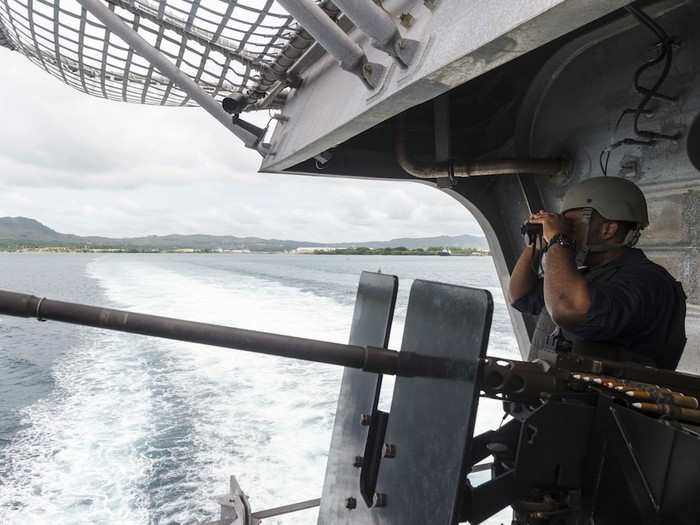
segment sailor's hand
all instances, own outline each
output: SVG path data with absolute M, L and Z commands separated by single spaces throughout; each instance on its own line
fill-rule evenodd
M 566 219 L 562 215 L 555 213 L 541 210 L 538 212 L 530 215 L 528 222 L 538 224 L 542 224 L 543 228 L 543 237 L 545 242 L 549 242 L 555 235 L 560 233 L 565 234 L 569 234 L 570 226 Z

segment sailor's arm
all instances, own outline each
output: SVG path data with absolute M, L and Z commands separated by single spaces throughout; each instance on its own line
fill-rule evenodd
M 534 255 L 532 247 L 526 247 L 517 261 L 510 278 L 509 291 L 509 301 L 511 305 L 532 291 L 537 283 L 537 276 L 532 268 Z
M 575 259 L 575 250 L 560 245 L 555 243 L 547 250 L 545 263 L 546 267 L 544 278 L 544 297 L 545 305 L 553 321 L 558 325 L 564 328 L 570 328 L 585 321 L 591 304 L 591 300 L 587 282 L 577 270 Z M 563 217 L 554 213 L 542 211 L 530 218 L 530 222 L 543 224 L 543 237 L 548 244 L 555 235 L 568 232 L 568 227 Z
M 575 262 L 575 250 L 555 244 L 548 249 L 546 256 L 546 270 L 544 280 L 544 291 L 545 305 L 553 321 L 559 326 L 567 329 L 585 321 L 591 304 L 587 282 L 577 270 Z

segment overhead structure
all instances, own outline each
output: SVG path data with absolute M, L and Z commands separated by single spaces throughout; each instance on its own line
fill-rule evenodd
M 313 0 L 280 0 L 281 4 L 295 17 L 338 62 L 341 68 L 357 75 L 369 89 L 377 87 L 384 69 L 382 65 L 369 62 L 361 47 L 347 35 L 323 11 Z
M 273 0 L 226 1 L 222 0 L 165 0 L 157 2 L 150 0 L 100 0 L 132 30 L 143 38 L 210 96 L 220 99 L 231 93 L 245 92 L 253 104 L 269 85 L 278 81 L 288 85 L 285 67 L 293 62 L 297 48 L 288 59 L 285 54 L 293 41 L 298 48 L 299 37 L 308 44 L 312 42 L 286 12 Z M 190 106 L 198 104 L 187 92 L 111 30 L 84 5 L 74 0 L 0 0 L 0 44 L 22 53 L 35 63 L 64 82 L 83 92 L 103 98 L 134 103 L 174 106 Z
M 390 14 L 376 3 L 351 0 L 335 0 L 335 4 L 348 16 L 357 27 L 371 38 L 373 46 L 384 51 L 393 57 L 401 67 L 408 67 L 416 52 L 419 42 L 415 40 L 403 39 L 396 23 Z

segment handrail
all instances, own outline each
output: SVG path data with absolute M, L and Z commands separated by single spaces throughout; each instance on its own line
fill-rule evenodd
M 299 511 L 320 506 L 320 498 L 315 498 L 317 499 L 308 500 L 260 511 L 252 513 L 252 517 L 256 519 L 263 519 Z

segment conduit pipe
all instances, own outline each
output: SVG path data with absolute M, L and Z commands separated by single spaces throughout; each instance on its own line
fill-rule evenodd
M 404 68 L 408 66 L 414 56 L 419 43 L 415 40 L 403 39 L 391 15 L 381 7 L 371 0 L 334 0 L 335 5 L 352 21 L 357 28 L 372 38 L 373 47 L 384 51 L 394 58 L 399 65 Z
M 339 62 L 341 68 L 357 75 L 370 90 L 378 86 L 384 70 L 384 66 L 369 62 L 361 47 L 356 43 L 312 0 L 278 0 L 284 9 L 331 55 Z
M 497 160 L 477 160 L 471 161 L 453 160 L 442 162 L 435 162 L 419 161 L 411 158 L 409 154 L 405 129 L 403 118 L 399 123 L 396 141 L 396 156 L 398 164 L 407 173 L 417 178 L 425 179 L 462 178 L 482 176 L 531 174 L 535 175 L 554 176 L 564 173 L 568 165 L 567 161 L 559 159 L 519 159 Z

